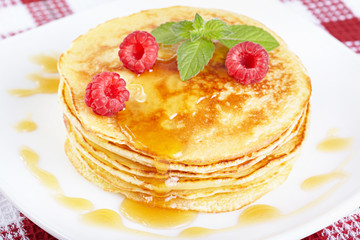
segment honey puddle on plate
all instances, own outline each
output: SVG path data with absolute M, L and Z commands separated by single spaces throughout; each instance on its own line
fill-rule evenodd
M 37 124 L 28 117 L 28 118 L 23 120 L 19 122 L 15 125 L 15 129 L 19 132 L 31 132 L 36 130 L 37 128 Z
M 8 93 L 14 96 L 20 97 L 24 97 L 31 96 L 35 94 L 39 94 L 46 93 L 50 94 L 53 93 L 57 93 L 59 82 L 59 78 L 57 70 L 57 58 L 55 57 L 44 55 L 37 55 L 32 57 L 32 60 L 37 64 L 41 66 L 43 72 L 40 74 L 34 73 L 27 76 L 28 78 L 36 84 L 36 88 L 30 89 L 12 89 L 8 90 Z M 48 75 L 51 74 L 51 76 Z
M 134 201 L 126 198 L 123 201 L 120 207 L 120 211 L 125 217 L 134 222 L 136 222 L 148 227 L 157 228 L 177 228 L 191 223 L 197 217 L 198 213 L 193 211 L 184 211 L 178 210 L 153 207 L 140 203 Z

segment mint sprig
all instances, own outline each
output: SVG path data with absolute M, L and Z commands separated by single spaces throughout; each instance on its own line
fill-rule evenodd
M 185 81 L 197 75 L 209 62 L 213 55 L 215 47 L 212 40 L 217 40 L 229 48 L 231 48 L 240 42 L 251 41 L 260 44 L 269 52 L 280 45 L 272 35 L 261 28 L 245 25 L 228 25 L 223 21 L 216 18 L 206 21 L 198 14 L 196 14 L 193 21 L 183 20 L 185 21 L 172 22 L 168 22 L 161 25 L 150 33 L 156 38 L 157 43 L 168 44 L 173 44 L 182 42 L 177 51 L 177 57 L 178 69 L 180 74 L 181 80 Z

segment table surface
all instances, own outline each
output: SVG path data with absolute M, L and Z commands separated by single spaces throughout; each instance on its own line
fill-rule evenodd
M 0 40 L 8 38 L 52 21 L 84 10 L 112 0 L 89 0 L 85 1 L 69 0 L 0 0 Z M 351 49 L 360 56 L 360 0 L 280 0 L 289 10 L 311 20 L 315 24 L 325 29 L 330 34 Z M 8 240 L 39 239 L 56 239 L 28 219 L 11 204 L 12 203 L 0 193 L 0 239 Z M 329 226 L 305 238 L 306 240 L 323 239 L 360 239 L 360 208 L 354 210 L 351 214 L 341 219 Z

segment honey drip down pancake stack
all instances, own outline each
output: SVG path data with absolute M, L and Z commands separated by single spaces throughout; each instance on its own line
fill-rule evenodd
M 308 125 L 311 84 L 306 71 L 296 55 L 289 51 L 284 41 L 262 24 L 245 16 L 221 10 L 184 7 L 179 6 L 162 9 L 154 9 L 111 20 L 98 26 L 76 39 L 71 46 L 60 58 L 58 65 L 61 77 L 59 97 L 63 109 L 67 135 L 65 150 L 68 157 L 79 173 L 105 190 L 120 193 L 133 200 L 146 203 L 151 206 L 206 212 L 220 212 L 236 210 L 255 201 L 284 182 L 299 154 Z M 229 49 L 215 40 L 215 53 L 209 63 L 199 74 L 187 81 L 181 81 L 177 68 L 176 47 L 160 45 L 159 56 L 152 70 L 139 75 L 133 73 L 124 67 L 118 57 L 119 45 L 128 34 L 137 30 L 149 32 L 165 22 L 192 20 L 197 12 L 205 19 L 218 18 L 229 24 L 245 24 L 262 28 L 272 34 L 281 45 L 269 53 L 269 69 L 265 78 L 257 84 L 242 85 L 227 74 L 224 62 Z M 97 116 L 84 102 L 86 86 L 95 75 L 105 71 L 118 73 L 126 82 L 130 97 L 124 110 L 110 116 Z

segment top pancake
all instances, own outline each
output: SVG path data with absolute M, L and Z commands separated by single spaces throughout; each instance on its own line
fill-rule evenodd
M 70 49 L 61 56 L 59 62 L 59 71 L 63 80 L 68 87 L 76 114 L 84 129 L 110 142 L 126 145 L 136 152 L 157 159 L 164 159 L 170 162 L 180 162 L 188 164 L 202 165 L 214 163 L 228 159 L 233 159 L 258 150 L 270 144 L 298 120 L 309 100 L 311 89 L 310 80 L 298 58 L 290 52 L 283 41 L 263 25 L 247 17 L 222 10 L 206 9 L 187 7 L 171 7 L 171 8 L 148 10 L 125 17 L 114 19 L 98 26 L 74 41 Z M 269 53 L 269 71 L 265 78 L 257 84 L 247 85 L 240 84 L 226 74 L 225 59 L 228 49 L 217 42 L 213 59 L 197 76 L 185 82 L 181 82 L 176 63 L 176 58 L 165 61 L 157 60 L 152 71 L 138 76 L 124 68 L 118 57 L 119 45 L 128 34 L 136 30 L 150 31 L 161 24 L 169 21 L 192 20 L 197 12 L 205 19 L 217 17 L 231 24 L 245 24 L 260 27 L 271 33 L 279 41 L 280 46 Z M 130 91 L 130 98 L 126 105 L 126 109 L 110 117 L 97 116 L 84 102 L 85 88 L 95 75 L 103 71 L 117 72 L 126 81 Z M 139 100 L 139 90 L 144 92 Z

